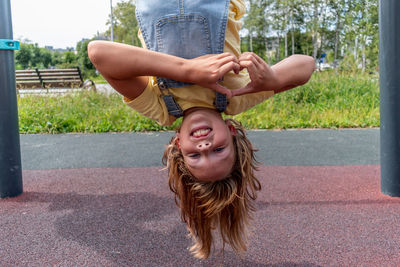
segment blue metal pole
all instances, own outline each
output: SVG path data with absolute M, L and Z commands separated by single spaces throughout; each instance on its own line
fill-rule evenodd
M 398 197 L 400 196 L 400 68 L 399 64 L 400 54 L 400 0 L 380 0 L 379 12 L 380 30 L 380 53 L 379 57 L 380 61 L 380 132 L 381 158 L 381 191 L 385 194 Z
M 21 160 L 17 105 L 14 57 L 14 52 L 12 47 L 3 47 L 6 46 L 12 46 L 13 42 L 2 42 L 2 48 L 0 48 L 0 198 L 17 196 L 22 193 L 22 175 Z M 0 0 L 0 39 L 7 40 L 13 40 L 11 17 L 11 13 L 10 0 Z

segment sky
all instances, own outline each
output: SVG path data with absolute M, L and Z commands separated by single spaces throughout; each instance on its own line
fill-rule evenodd
M 109 17 L 110 11 L 110 0 L 11 0 L 12 19 L 14 39 L 19 40 L 29 39 L 33 43 L 38 43 L 39 47 L 50 46 L 57 48 L 76 47 L 77 42 L 85 38 L 91 38 L 99 32 L 103 32 L 107 29 L 106 22 Z M 112 0 L 113 7 L 123 0 Z

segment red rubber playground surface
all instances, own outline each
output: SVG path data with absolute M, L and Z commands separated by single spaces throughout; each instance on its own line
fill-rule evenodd
M 400 199 L 386 196 L 380 193 L 380 167 L 376 164 L 355 165 L 305 166 L 262 166 L 258 173 L 263 188 L 259 195 L 247 252 L 241 257 L 236 256 L 228 246 L 223 257 L 216 255 L 202 261 L 193 258 L 187 250 L 191 243 L 187 236 L 185 227 L 181 222 L 166 180 L 166 171 L 160 166 L 150 167 L 76 168 L 54 169 L 32 169 L 23 171 L 24 193 L 16 198 L 0 200 L 0 266 L 221 266 L 222 262 L 224 266 L 400 266 Z

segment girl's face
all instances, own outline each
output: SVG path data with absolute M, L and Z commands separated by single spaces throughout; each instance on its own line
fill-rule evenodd
M 235 150 L 233 144 L 233 136 L 236 135 L 236 129 L 229 122 L 225 122 L 217 111 L 210 109 L 201 108 L 194 110 L 185 116 L 178 134 L 177 135 L 180 148 L 186 165 L 189 171 L 200 181 L 213 181 L 220 180 L 226 177 L 231 173 L 235 160 Z

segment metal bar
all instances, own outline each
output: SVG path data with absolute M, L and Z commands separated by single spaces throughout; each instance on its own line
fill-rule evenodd
M 400 37 L 399 33 L 400 29 L 400 1 L 396 0 L 380 0 L 379 12 L 380 30 L 380 88 L 380 134 L 381 156 L 381 191 L 386 195 L 400 197 L 400 69 L 398 63 L 398 59 L 400 56 Z
M 1 49 L 0 52 L 0 136 L 0 198 L 17 196 L 22 193 L 22 177 L 21 158 L 18 120 L 17 101 L 15 76 L 14 55 L 14 51 Z M 13 40 L 11 17 L 11 13 L 10 0 L 0 0 L 0 39 Z

